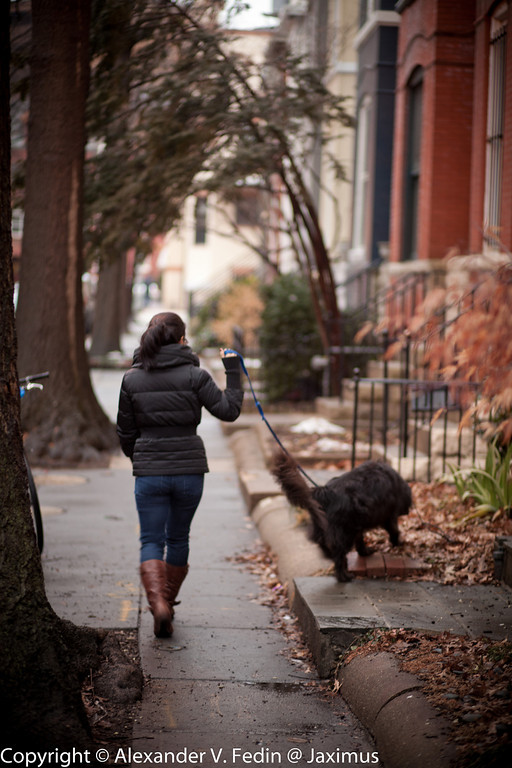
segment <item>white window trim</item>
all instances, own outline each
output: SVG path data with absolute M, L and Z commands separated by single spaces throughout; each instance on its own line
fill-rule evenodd
M 394 11 L 379 10 L 369 12 L 369 18 L 356 34 L 354 40 L 354 46 L 356 50 L 371 36 L 378 27 L 383 26 L 399 26 L 400 22 L 400 15 Z
M 496 169 L 499 174 L 502 169 L 497 166 L 500 162 L 495 153 L 500 151 L 500 146 L 496 151 L 496 146 L 491 144 L 490 140 L 497 130 L 495 122 L 497 107 L 501 109 L 500 113 L 502 122 L 504 117 L 506 82 L 506 63 L 496 61 L 496 49 L 492 42 L 503 29 L 508 37 L 507 25 L 508 7 L 508 2 L 503 2 L 496 9 L 491 20 L 490 31 L 490 49 L 488 79 L 487 120 L 486 129 L 486 151 L 483 224 L 484 231 L 491 227 L 498 229 L 501 224 L 501 205 L 502 199 L 501 178 L 495 178 Z M 491 86 L 494 82 L 498 66 L 503 66 L 504 78 L 501 92 L 498 96 L 501 104 L 497 105 L 496 90 Z M 496 251 L 498 246 L 496 241 L 484 239 L 484 252 Z M 503 146 L 501 146 L 501 156 L 503 153 Z M 510 39 L 505 43 L 510 45 Z M 501 157 L 501 167 L 503 162 L 503 157 Z
M 367 94 L 362 101 L 358 113 L 358 127 L 357 144 L 354 173 L 354 195 L 352 251 L 359 252 L 366 250 L 365 235 L 366 211 L 367 186 L 369 178 L 369 171 L 368 164 L 370 119 L 372 100 Z

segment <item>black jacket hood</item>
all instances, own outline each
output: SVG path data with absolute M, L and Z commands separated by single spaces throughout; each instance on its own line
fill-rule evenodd
M 163 345 L 155 357 L 151 369 L 170 368 L 186 364 L 191 364 L 198 367 L 200 363 L 198 356 L 192 350 L 189 346 L 178 343 Z M 134 350 L 132 367 L 143 368 L 140 358 L 140 346 Z

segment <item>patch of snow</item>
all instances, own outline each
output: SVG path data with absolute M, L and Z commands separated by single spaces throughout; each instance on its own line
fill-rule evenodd
M 291 431 L 295 433 L 314 434 L 345 434 L 346 430 L 342 427 L 332 423 L 321 417 L 310 417 L 291 427 Z
M 334 439 L 326 437 L 319 439 L 315 445 L 315 448 L 324 453 L 331 452 L 341 452 L 345 453 L 351 450 L 352 447 L 351 444 Z

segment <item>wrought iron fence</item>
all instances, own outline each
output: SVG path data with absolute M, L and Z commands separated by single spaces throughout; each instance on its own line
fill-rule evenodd
M 344 376 L 356 365 L 365 367 L 365 361 L 383 352 L 407 327 L 431 287 L 440 283 L 444 274 L 444 270 L 434 270 L 430 272 L 415 272 L 391 278 L 385 287 L 378 288 L 380 263 L 369 266 L 354 275 L 338 287 L 351 295 L 349 307 L 344 313 L 342 319 L 341 348 L 331 351 L 341 353 Z M 374 326 L 359 344 L 354 344 L 354 336 L 367 322 Z M 380 326 L 385 322 L 384 331 Z
M 409 480 L 425 480 L 429 482 L 449 471 L 450 465 L 474 464 L 484 447 L 483 441 L 479 440 L 475 424 L 464 430 L 458 428 L 466 408 L 478 395 L 478 385 L 462 381 L 446 382 L 407 378 L 362 378 L 356 369 L 352 380 L 354 401 L 352 431 L 352 467 L 364 460 L 372 458 L 382 458 L 390 463 Z

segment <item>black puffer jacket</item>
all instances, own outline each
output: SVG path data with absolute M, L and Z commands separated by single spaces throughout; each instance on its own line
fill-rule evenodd
M 201 410 L 203 406 L 216 417 L 224 421 L 235 421 L 240 414 L 243 398 L 241 386 L 240 362 L 238 357 L 222 358 L 227 375 L 226 390 L 219 389 L 208 372 L 200 367 L 198 358 L 189 347 L 179 344 L 170 344 L 161 348 L 156 357 L 154 368 L 145 372 L 140 363 L 136 349 L 133 366 L 123 377 L 120 395 L 117 423 L 117 431 L 123 452 L 133 460 L 133 475 L 156 475 L 201 474 L 208 471 L 205 448 L 201 437 L 196 434 L 196 428 L 201 420 Z

